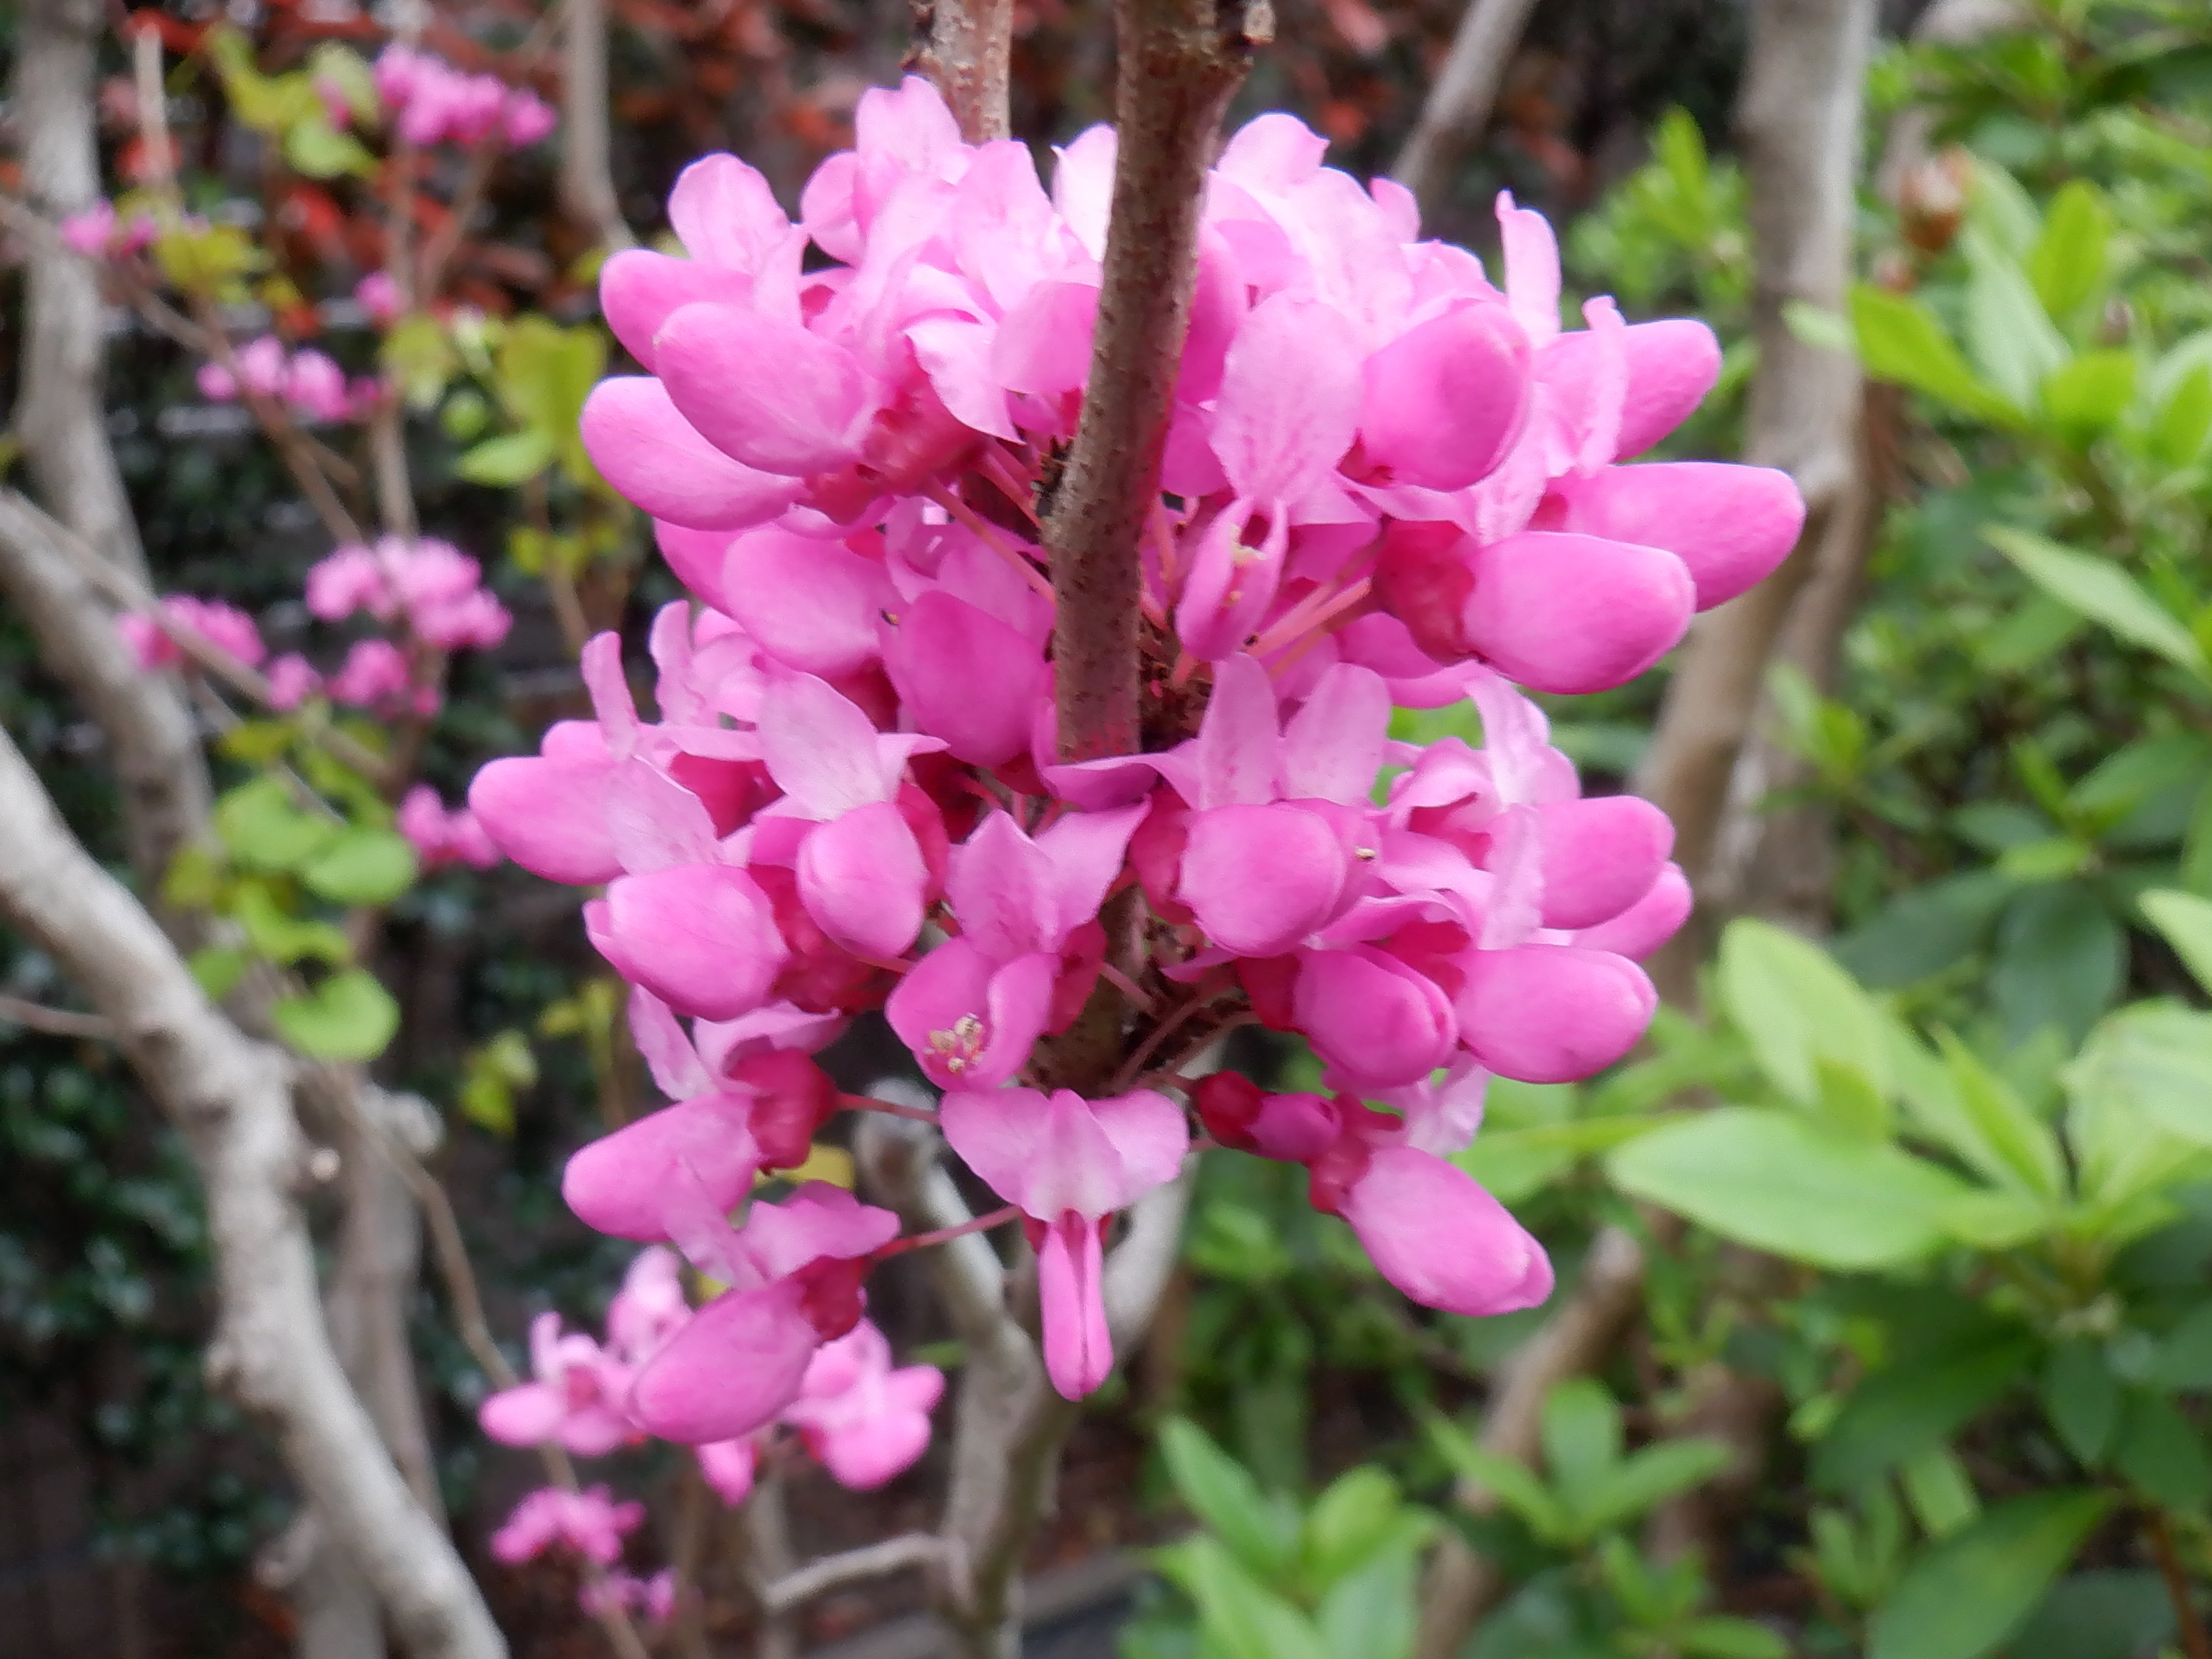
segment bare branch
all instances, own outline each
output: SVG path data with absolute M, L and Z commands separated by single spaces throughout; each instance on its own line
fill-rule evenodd
M 981 143 L 1010 137 L 1011 52 L 1013 15 L 1012 0 L 923 0 L 916 5 L 918 24 L 925 24 L 912 64 L 938 85 L 969 143 Z
M 307 1152 L 290 1104 L 290 1063 L 276 1050 L 246 1037 L 213 1008 L 153 919 L 70 837 L 35 775 L 11 743 L 0 737 L 0 911 L 52 955 L 111 1023 L 140 1078 L 179 1128 L 205 1186 L 216 1266 L 220 1325 L 207 1362 L 216 1382 L 270 1422 L 310 1500 L 380 1596 L 407 1648 L 420 1659 L 496 1659 L 505 1645 L 452 1545 L 408 1491 L 333 1354 L 320 1310 L 312 1244 L 294 1196 Z
M 10 1024 L 50 1035 L 85 1037 L 98 1040 L 112 1040 L 115 1034 L 113 1025 L 102 1016 L 55 1009 L 15 996 L 0 994 L 0 1024 Z
M 604 0 L 566 0 L 559 193 L 562 206 L 572 218 L 593 230 L 600 246 L 611 252 L 636 246 L 635 237 L 622 214 L 611 173 L 610 101 L 608 79 L 608 21 Z
M 1158 497 L 1161 462 L 1190 305 L 1204 179 L 1226 104 L 1245 75 L 1251 50 L 1273 38 L 1273 14 L 1262 0 L 1117 0 L 1119 143 L 1091 365 L 1079 428 L 1045 536 L 1057 608 L 1054 639 L 1060 757 L 1077 761 L 1139 749 L 1138 694 L 1141 537 Z
M 1536 0 L 1468 0 L 1447 57 L 1424 102 L 1413 130 L 1396 159 L 1390 176 L 1413 193 L 1425 217 L 1432 215 L 1449 189 L 1453 173 L 1486 129 L 1510 63 Z
M 1503 1368 L 1486 1412 L 1480 1443 L 1486 1449 L 1524 1463 L 1534 1461 L 1543 1401 L 1558 1383 L 1589 1370 L 1606 1352 L 1638 1308 L 1646 1266 L 1642 1245 L 1624 1229 L 1608 1226 L 1594 1240 L 1573 1291 Z M 1423 1589 L 1415 1659 L 1452 1659 L 1475 1621 L 1497 1600 L 1506 1582 L 1493 1563 L 1475 1553 L 1455 1532 L 1446 1532 L 1431 1563 Z M 1496 1496 L 1486 1489 L 1462 1481 L 1456 1496 L 1462 1507 L 1478 1515 L 1496 1508 Z
M 945 1553 L 945 1543 L 934 1534 L 916 1533 L 899 1535 L 877 1543 L 820 1559 L 764 1586 L 760 1593 L 763 1602 L 772 1613 L 784 1613 L 817 1595 L 849 1583 L 940 1562 Z

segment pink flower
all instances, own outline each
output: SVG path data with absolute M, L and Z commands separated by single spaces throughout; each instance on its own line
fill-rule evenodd
M 117 225 L 117 216 L 112 203 L 102 198 L 86 208 L 64 216 L 57 224 L 57 234 L 64 245 L 75 252 L 91 258 L 103 257 L 107 252 Z
M 354 298 L 373 321 L 380 325 L 388 325 L 399 316 L 400 298 L 397 285 L 387 271 L 376 270 L 364 276 L 355 287 Z
M 947 1141 L 975 1172 L 1028 1217 L 1037 1237 L 1046 1364 L 1055 1388 L 1066 1398 L 1079 1399 L 1096 1389 L 1113 1362 L 1101 1285 L 1103 1225 L 1112 1213 L 1176 1176 L 1189 1147 L 1188 1132 L 1181 1109 L 1163 1096 L 1146 1091 L 1089 1102 L 1070 1091 L 1006 1090 L 950 1094 L 943 1101 L 939 1117 Z
M 351 418 L 355 404 L 343 371 L 334 361 L 320 351 L 304 349 L 294 355 L 285 371 L 282 392 L 287 403 L 311 422 L 334 422 Z
M 478 1423 L 487 1435 L 507 1445 L 529 1446 L 556 1441 L 578 1456 L 602 1456 L 637 1434 L 619 1406 L 630 1382 L 630 1368 L 606 1352 L 591 1338 L 580 1333 L 563 1335 L 558 1314 L 540 1314 L 530 1328 L 534 1380 L 490 1395 L 479 1409 Z
M 249 667 L 260 664 L 267 652 L 252 617 L 221 602 L 173 594 L 160 600 L 161 615 L 173 625 L 197 633 L 203 640 Z M 116 626 L 144 671 L 180 667 L 187 659 L 168 631 L 152 618 L 127 612 L 118 617 Z
M 499 854 L 472 814 L 465 807 L 448 812 L 432 787 L 418 784 L 403 799 L 397 815 L 397 828 L 415 846 L 425 869 L 462 862 L 483 870 L 499 862 Z
M 692 1449 L 703 1478 L 726 1505 L 734 1507 L 743 1503 L 751 1492 L 757 1468 L 759 1449 L 756 1438 L 745 1437 L 696 1445 Z
M 303 656 L 295 653 L 284 654 L 272 662 L 267 671 L 271 706 L 283 713 L 296 709 L 321 688 L 321 678 Z
M 642 1523 L 644 1505 L 635 1502 L 616 1503 L 604 1485 L 575 1493 L 551 1486 L 527 1493 L 489 1542 L 494 1558 L 511 1565 L 532 1559 L 554 1545 L 565 1545 L 587 1559 L 609 1566 L 621 1559 L 623 1537 Z
M 324 621 L 338 622 L 363 609 L 380 616 L 392 615 L 392 603 L 386 574 L 376 554 L 368 548 L 356 544 L 339 546 L 310 568 L 306 580 L 306 601 L 311 612 Z
M 508 94 L 501 116 L 507 143 L 519 149 L 535 143 L 550 135 L 557 125 L 558 117 L 553 108 L 528 89 L 517 89 Z
M 841 1484 L 856 1491 L 880 1486 L 912 1466 L 927 1447 L 931 1429 L 929 1415 L 944 1392 L 944 1374 L 933 1365 L 893 1368 L 889 1344 L 878 1328 L 864 1318 L 850 1333 L 817 1351 L 802 1380 L 799 1398 L 785 1409 L 783 1419 L 799 1430 L 810 1451 Z
M 386 640 L 371 639 L 357 641 L 351 647 L 337 674 L 329 681 L 328 692 L 336 702 L 356 707 L 370 708 L 413 700 L 412 674 L 404 655 Z

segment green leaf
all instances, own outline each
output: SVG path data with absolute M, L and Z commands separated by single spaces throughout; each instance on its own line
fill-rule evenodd
M 1577 1519 L 1583 1531 L 1595 1534 L 1627 1523 L 1672 1496 L 1696 1486 L 1723 1471 L 1731 1460 L 1729 1449 L 1717 1441 L 1692 1437 L 1666 1440 L 1644 1448 L 1609 1468 L 1577 1504 Z
M 1296 1608 L 1255 1581 L 1216 1537 L 1202 1534 L 1154 1553 L 1155 1562 L 1197 1603 L 1203 1631 L 1226 1659 L 1330 1659 L 1312 1626 Z
M 188 962 L 189 969 L 204 992 L 212 1000 L 219 1000 L 228 995 L 246 973 L 252 959 L 246 951 L 234 947 L 205 946 L 191 953 Z
M 1519 1128 L 1487 1129 L 1470 1146 L 1448 1158 L 1508 1206 L 1541 1189 L 1592 1153 L 1601 1152 L 1645 1133 L 1666 1120 L 1662 1117 L 1608 1116 Z
M 2096 1468 L 2108 1445 L 2119 1416 L 2122 1393 L 2100 1345 L 2076 1338 L 2053 1347 L 2042 1376 L 2039 1391 L 2045 1411 L 2065 1448 L 2085 1467 Z
M 544 431 L 533 427 L 485 441 L 463 453 L 455 465 L 456 474 L 466 481 L 485 486 L 502 488 L 520 485 L 544 470 L 555 459 L 555 445 Z
M 1948 1536 L 1972 1521 L 1982 1511 L 1978 1496 L 1956 1454 L 1948 1446 L 1936 1446 L 1905 1460 L 1899 1469 L 1899 1484 L 1915 1518 L 1931 1540 Z
M 312 992 L 281 1000 L 272 1006 L 271 1016 L 281 1036 L 297 1051 L 312 1058 L 343 1061 L 372 1060 L 383 1051 L 399 1026 L 399 1008 L 373 975 L 356 968 L 327 978 Z
M 1825 1059 L 1857 1072 L 1881 1097 L 1893 1091 L 1883 1018 L 1863 992 L 1824 951 L 1771 924 L 1747 918 L 1731 922 L 1722 938 L 1718 969 L 1723 999 L 1732 1020 L 1749 1042 L 1762 1067 L 1784 1093 L 1804 1106 L 1818 1106 L 1823 1097 L 1818 1063 Z
M 2159 890 L 2144 892 L 2137 902 L 2147 920 L 2166 939 L 2201 987 L 2212 993 L 2212 899 L 2175 890 Z
M 2201 1389 L 2212 1388 L 2212 1301 L 2201 1302 L 2166 1334 L 2143 1380 L 2157 1387 L 2171 1389 Z
M 506 1030 L 468 1055 L 464 1081 L 459 1096 L 459 1105 L 464 1117 L 501 1138 L 513 1135 L 514 1126 L 514 1091 L 534 1085 L 538 1074 L 537 1061 L 526 1036 L 520 1030 Z
M 2212 365 L 2198 363 L 2184 374 L 2166 398 L 2146 435 L 2151 458 L 2170 471 L 2178 471 L 2192 465 L 2203 452 L 2208 437 L 2212 435 Z
M 2189 1510 L 2203 1504 L 2212 1492 L 2212 1459 L 2209 1459 L 2202 1436 L 2176 1403 L 2164 1395 L 2139 1390 L 2129 1393 L 2112 1450 L 2112 1464 L 2128 1480 L 2152 1499 L 2170 1508 Z
M 2070 441 L 2082 447 L 2112 426 L 2128 409 L 2135 398 L 2137 364 L 2132 352 L 2115 349 L 2088 352 L 2052 372 L 2042 384 L 2042 401 L 2048 416 Z
M 2033 1494 L 2001 1505 L 1919 1557 L 1875 1614 L 1869 1632 L 1867 1659 L 1982 1659 L 2023 1623 L 2111 1505 L 2107 1494 L 2087 1490 L 2060 1490 Z
M 1489 1492 L 1546 1541 L 1563 1544 L 1573 1536 L 1573 1522 L 1563 1506 L 1524 1463 L 1481 1446 L 1461 1427 L 1431 1413 L 1425 1419 L 1435 1448 L 1463 1481 Z
M 2099 289 L 2106 271 L 2112 217 L 2101 193 L 2088 181 L 2076 179 L 2062 187 L 2049 204 L 2041 233 L 2026 262 L 2027 275 L 2043 308 L 2051 318 L 2064 318 L 2085 303 Z
M 2069 350 L 2018 264 L 1994 240 L 1972 227 L 1959 238 L 1968 267 L 1964 330 L 1968 355 L 1983 377 L 2016 405 L 2029 405 L 2048 378 L 2068 361 Z
M 1747 1620 L 1707 1614 L 1685 1621 L 1673 1631 L 1669 1645 L 1686 1659 L 1788 1659 L 1792 1650 L 1788 1642 L 1766 1626 Z
M 1722 1108 L 1697 1115 L 1625 1145 L 1607 1158 L 1608 1175 L 1624 1191 L 1684 1215 L 1725 1237 L 1812 1265 L 1849 1270 L 1897 1266 L 1923 1258 L 1943 1246 L 1945 1208 L 1969 1189 L 1939 1167 L 1887 1145 L 1846 1137 L 1791 1114 L 1747 1108 Z
M 1581 1511 L 1593 1489 L 1620 1461 L 1623 1447 L 1623 1426 L 1619 1407 L 1604 1385 L 1591 1378 L 1576 1377 L 1556 1383 L 1546 1397 L 1540 1421 L 1540 1436 L 1551 1483 L 1571 1510 Z
M 419 312 L 398 320 L 386 333 L 379 352 L 382 368 L 400 386 L 410 409 L 424 410 L 436 403 L 460 362 L 447 331 L 431 313 Z
M 2142 1002 L 2121 1010 L 2101 1023 L 2064 1075 L 2068 1088 L 2078 1096 L 2112 1096 L 2141 1110 L 2160 1127 L 2199 1146 L 2212 1146 L 2212 1016 L 2171 1004 Z
M 2091 1570 L 2070 1575 L 2058 1583 L 2007 1646 L 2008 1659 L 2137 1659 L 2169 1642 L 2174 1632 L 2173 1609 L 2162 1577 L 2154 1571 Z
M 1839 964 L 1869 987 L 1879 989 L 1909 985 L 1948 969 L 1978 949 L 1986 939 L 1997 914 L 2016 889 L 2014 882 L 1989 870 L 1974 870 L 1901 893 L 1877 914 L 1834 942 L 1833 953 Z
M 264 775 L 228 790 L 217 801 L 214 820 L 218 836 L 234 860 L 250 868 L 285 872 L 297 868 L 338 835 L 339 825 L 325 816 L 303 810 L 295 801 L 291 787 L 281 777 Z
M 2075 552 L 2039 537 L 2006 526 L 1989 526 L 1984 532 L 1985 538 L 2045 592 L 2130 642 L 2150 650 L 2201 678 L 2212 675 L 2203 652 L 2186 626 L 2163 608 L 2124 571 L 2111 562 Z
M 371 153 L 349 134 L 337 131 L 325 119 L 319 117 L 298 122 L 285 131 L 283 145 L 286 160 L 293 168 L 309 178 L 325 180 L 348 174 L 368 175 L 374 173 L 377 163 Z
M 388 904 L 410 886 L 418 872 L 415 849 L 404 836 L 389 830 L 356 825 L 348 827 L 301 866 L 300 874 L 306 885 L 320 896 L 342 905 L 365 907 Z
M 1416 1630 L 1415 1551 L 1401 1547 L 1379 1555 L 1358 1571 L 1330 1585 L 1321 1597 L 1316 1620 L 1328 1659 L 1407 1659 L 1413 1650 Z
M 1856 1487 L 1910 1459 L 1942 1445 L 2006 1392 L 2033 1360 L 2037 1346 L 2026 1335 L 2004 1330 L 1989 1338 L 1909 1358 L 1871 1376 L 1854 1390 L 1813 1452 L 1812 1468 L 1816 1483 L 1838 1491 Z
M 2047 1027 L 2056 1029 L 2069 1047 L 2079 1042 L 2120 988 L 2125 945 L 2124 931 L 2094 887 L 2084 881 L 2066 881 L 2029 889 L 2013 900 L 1999 920 L 1996 963 L 1990 979 L 1990 995 L 2009 1047 L 2023 1043 Z
M 1862 362 L 1869 376 L 1905 386 L 1965 414 L 2000 424 L 2014 424 L 2020 418 L 2017 406 L 1977 376 L 1925 303 L 1864 283 L 1855 284 L 1850 299 L 1851 323 Z
M 241 925 L 255 953 L 278 963 L 290 963 L 311 957 L 335 965 L 351 960 L 352 947 L 343 932 L 328 922 L 300 919 L 289 912 L 268 884 L 255 879 L 240 883 L 233 893 L 228 913 Z
M 1245 1564 L 1270 1583 L 1280 1579 L 1294 1560 L 1297 1540 L 1296 1518 L 1281 1502 L 1263 1492 L 1251 1475 L 1188 1419 L 1173 1418 L 1163 1426 L 1159 1443 L 1171 1482 L 1185 1504 Z
M 2065 1178 L 2062 1152 L 2055 1134 L 2009 1085 L 1951 1033 L 1941 1032 L 1937 1038 L 1962 1115 L 1983 1153 L 1971 1159 L 1982 1172 L 2044 1198 L 2056 1199 L 2064 1195 Z

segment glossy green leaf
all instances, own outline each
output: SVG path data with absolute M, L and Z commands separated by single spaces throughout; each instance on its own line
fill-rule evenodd
M 1155 1553 L 1154 1559 L 1197 1603 L 1203 1631 L 1226 1659 L 1331 1659 L 1310 1622 L 1291 1604 L 1258 1582 L 1217 1537 L 1202 1534 Z
M 368 1060 L 381 1053 L 398 1028 L 399 1007 L 371 974 L 356 969 L 330 976 L 311 992 L 278 1000 L 272 1008 L 272 1018 L 281 1036 L 297 1051 L 311 1058 L 343 1061 Z
M 1328 1659 L 1407 1659 L 1413 1650 L 1416 1632 L 1416 1552 L 1401 1547 L 1380 1554 L 1357 1571 L 1329 1585 L 1321 1596 L 1315 1617 Z
M 1862 282 L 1854 287 L 1850 300 L 1851 323 L 1859 356 L 1868 374 L 1914 389 L 1963 414 L 2003 423 L 2018 420 L 2018 410 L 2002 393 L 1979 379 L 1923 302 Z
M 2086 1489 L 2043 1492 L 1992 1508 L 1978 1520 L 1919 1556 L 1875 1614 L 1870 1627 L 1866 1659 L 1983 1659 L 2024 1622 L 2111 1505 L 2107 1494 Z
M 2005 526 L 1986 527 L 1985 538 L 2045 591 L 2129 641 L 2152 651 L 2201 678 L 2212 674 L 2203 652 L 2186 626 L 2155 601 L 2131 576 L 2112 562 L 2076 552 L 2044 538 Z
M 2051 373 L 2042 384 L 2042 403 L 2051 422 L 2075 443 L 2086 444 L 2114 425 L 2134 402 L 2136 383 L 2136 362 L 2132 354 L 2120 349 L 2087 352 Z
M 2030 405 L 2046 380 L 2068 361 L 2069 350 L 2017 262 L 1992 239 L 1971 228 L 1959 240 L 1968 266 L 1964 329 L 1967 355 L 1982 378 L 2016 405 Z
M 2066 1074 L 2069 1088 L 2079 1095 L 2110 1095 L 2136 1108 L 2166 1130 L 2200 1146 L 2212 1146 L 2212 1015 L 2165 1003 L 2142 1003 L 2123 1009 L 2100 1024 Z
M 317 895 L 338 904 L 365 907 L 386 905 L 405 891 L 416 878 L 418 866 L 414 847 L 402 836 L 390 830 L 356 825 L 348 827 L 300 866 L 301 879 Z
M 1294 1559 L 1297 1543 L 1297 1518 L 1281 1501 L 1265 1493 L 1249 1474 L 1194 1425 L 1177 1417 L 1162 1426 L 1159 1447 L 1178 1496 L 1237 1558 L 1268 1583 L 1279 1579 Z
M 2136 1389 L 2128 1394 L 2112 1451 L 2112 1464 L 2130 1482 L 2154 1501 L 2171 1508 L 2192 1510 L 2212 1497 L 2212 1462 L 2201 1432 L 2175 1401 L 2163 1394 Z
M 1692 1116 L 1627 1144 L 1609 1156 L 1607 1168 L 1615 1183 L 1633 1195 L 1674 1211 L 1726 1237 L 1813 1265 L 1850 1270 L 1895 1266 L 1923 1258 L 1943 1246 L 1945 1208 L 1968 1189 L 1948 1171 L 1892 1146 L 1843 1135 L 1792 1114 L 1746 1108 L 1723 1108 Z
M 2001 916 L 1989 994 L 2008 1047 L 2018 1047 L 2046 1029 L 2056 1030 L 2068 1048 L 2079 1042 L 2120 989 L 2125 947 L 2124 931 L 2094 886 L 2077 879 L 2034 887 L 2016 896 Z

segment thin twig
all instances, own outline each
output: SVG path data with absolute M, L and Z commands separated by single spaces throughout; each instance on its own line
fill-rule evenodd
M 770 1612 L 783 1613 L 825 1591 L 860 1579 L 878 1577 L 914 1567 L 933 1565 L 943 1559 L 947 1547 L 944 1541 L 934 1534 L 914 1532 L 816 1560 L 763 1586 L 758 1595 Z
M 2146 1538 L 2172 1606 L 2180 1642 L 2187 1659 L 2212 1659 L 2212 1638 L 2197 1607 L 2192 1587 L 2178 1553 L 2165 1511 L 2157 1506 L 2146 1509 L 2144 1527 Z
M 117 1034 L 113 1024 L 103 1016 L 56 1009 L 12 995 L 0 994 L 0 1023 L 10 1023 L 27 1029 L 52 1035 L 84 1037 L 99 1040 L 113 1040 Z

